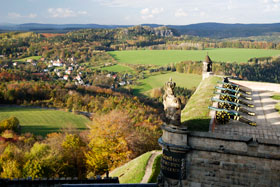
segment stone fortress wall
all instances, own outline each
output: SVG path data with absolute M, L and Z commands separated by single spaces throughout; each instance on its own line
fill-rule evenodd
M 183 182 L 184 186 L 260 186 L 265 187 L 276 186 L 280 186 L 280 146 L 277 142 L 261 140 L 254 140 L 250 138 L 235 136 L 226 136 L 221 134 L 207 133 L 192 133 L 188 135 L 188 144 L 192 149 L 186 154 L 187 174 L 186 180 Z
M 188 187 L 233 186 L 237 187 L 242 186 L 279 187 L 280 187 L 280 142 L 278 138 L 270 138 L 270 134 L 264 129 L 259 130 L 264 131 L 268 135 L 263 137 L 253 135 L 248 130 L 248 133 L 242 132 L 249 129 L 245 123 L 243 129 L 241 125 L 241 133 L 236 132 L 226 134 L 221 131 L 215 132 L 191 132 L 185 127 L 180 124 L 173 123 L 169 123 L 167 118 L 167 123 L 162 125 L 163 135 L 158 141 L 163 150 L 163 154 L 161 162 L 161 171 L 158 182 L 159 186 L 184 186 Z M 173 103 L 164 103 L 166 111 Z M 172 111 L 175 115 L 175 108 L 171 108 L 168 112 Z M 167 97 L 175 97 L 172 94 Z M 166 86 L 174 84 L 168 83 Z M 274 125 L 279 125 L 276 122 Z
M 187 132 L 187 131 L 179 133 L 175 130 L 170 128 L 165 128 L 163 136 L 159 141 L 160 145 L 164 148 L 163 160 L 165 160 L 164 155 L 168 155 L 170 159 L 169 159 L 164 164 L 166 168 L 162 168 L 162 185 L 167 186 L 192 186 L 196 187 L 209 186 L 249 186 L 276 187 L 280 186 L 280 146 L 279 142 L 274 140 L 256 139 L 236 135 L 232 136 L 207 132 Z M 173 155 L 174 153 L 183 155 L 179 162 L 177 157 Z M 176 177 L 176 172 L 184 172 L 184 174 L 177 175 Z M 174 166 L 174 164 L 179 163 L 179 167 Z M 172 160 L 172 156 L 176 160 Z M 163 175 L 167 170 L 167 174 Z M 175 175 L 171 177 L 172 173 Z

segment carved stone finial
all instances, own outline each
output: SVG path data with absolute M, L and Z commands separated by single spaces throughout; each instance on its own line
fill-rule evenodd
M 165 93 L 163 97 L 163 101 L 165 114 L 166 122 L 168 124 L 176 125 L 177 126 L 181 125 L 181 103 L 180 99 L 175 96 L 174 91 L 176 84 L 176 83 L 172 81 L 172 79 L 171 77 L 167 83 L 165 83 L 165 88 L 164 86 Z

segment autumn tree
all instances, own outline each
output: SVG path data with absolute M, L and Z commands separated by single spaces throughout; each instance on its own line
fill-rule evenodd
M 96 118 L 94 118 L 89 136 L 90 140 L 89 147 L 90 150 L 86 153 L 86 161 L 88 169 L 90 175 L 104 174 L 107 171 L 120 165 L 128 160 L 130 156 L 131 152 L 128 147 L 128 145 L 125 139 L 125 135 L 130 132 L 129 127 L 131 124 L 128 118 L 124 113 L 120 111 L 115 110 L 106 115 Z

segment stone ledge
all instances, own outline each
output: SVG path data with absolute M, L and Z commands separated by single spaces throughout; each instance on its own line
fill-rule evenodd
M 197 132 L 189 132 L 188 135 L 189 137 L 193 136 L 195 137 L 199 137 L 215 139 L 223 140 L 228 141 L 236 141 L 249 143 L 254 141 L 260 144 L 271 145 L 276 146 L 280 146 L 280 142 L 276 140 L 268 139 L 263 139 L 259 138 L 255 139 L 252 137 L 243 136 L 239 135 L 226 135 L 218 133 L 206 132 L 201 132 L 195 131 Z
M 166 148 L 169 150 L 169 149 L 177 151 L 182 151 L 186 152 L 190 150 L 191 148 L 190 146 L 186 145 L 185 146 L 172 144 L 167 143 L 162 140 L 162 138 L 159 138 L 158 140 L 158 144 L 159 143 L 161 147 Z
M 210 147 L 194 146 L 192 146 L 192 150 L 201 151 L 212 152 L 226 154 L 241 156 L 246 156 L 250 157 L 263 158 L 269 159 L 280 160 L 280 155 L 278 154 L 261 153 L 255 152 L 240 151 L 227 149 L 225 148 L 222 149 Z
M 200 137 L 207 138 L 218 139 L 228 141 L 226 140 L 231 141 L 249 142 L 252 138 L 253 137 L 247 137 L 239 135 L 226 135 L 218 133 L 206 132 L 200 132 L 196 131 L 194 132 L 189 132 L 188 136 Z

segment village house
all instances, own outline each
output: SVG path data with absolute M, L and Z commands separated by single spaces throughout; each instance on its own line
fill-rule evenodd
M 53 66 L 62 67 L 63 65 L 62 60 L 61 62 L 59 58 L 58 60 L 57 60 L 53 62 Z
M 127 84 L 125 83 L 127 82 L 123 81 L 118 84 L 121 86 L 123 86 Z
M 69 75 L 73 72 L 70 70 L 66 70 L 65 73 Z
M 60 76 L 61 78 L 62 74 L 61 72 L 57 72 L 56 74 L 59 78 Z
M 30 63 L 35 61 L 32 59 L 28 59 L 25 61 Z
M 63 78 L 64 80 L 68 80 L 69 76 L 70 75 L 64 75 Z

